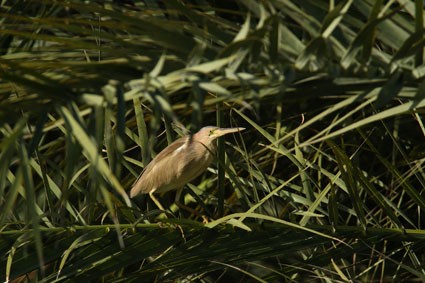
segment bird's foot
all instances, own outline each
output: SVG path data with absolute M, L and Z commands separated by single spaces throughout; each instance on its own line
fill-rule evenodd
M 202 219 L 203 219 L 202 223 L 204 224 L 208 224 L 211 220 L 214 220 L 209 218 L 205 215 L 201 215 Z

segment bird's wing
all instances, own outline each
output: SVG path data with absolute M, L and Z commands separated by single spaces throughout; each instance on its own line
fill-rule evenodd
M 186 143 L 188 139 L 187 136 L 178 139 L 172 143 L 163 150 L 147 165 L 139 176 L 134 183 L 130 192 L 130 197 L 133 197 L 141 193 L 149 193 L 151 190 L 156 189 L 157 184 L 158 176 L 154 175 L 159 172 L 163 171 L 163 168 L 155 168 L 158 167 L 164 167 L 164 165 L 172 165 L 178 160 L 172 160 L 173 154 L 175 151 Z

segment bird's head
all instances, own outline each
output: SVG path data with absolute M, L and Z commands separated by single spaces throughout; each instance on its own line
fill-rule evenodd
M 196 141 L 198 141 L 205 144 L 209 144 L 221 136 L 231 133 L 242 131 L 246 128 L 239 127 L 231 128 L 221 128 L 214 126 L 207 126 L 202 128 L 194 135 L 195 142 Z

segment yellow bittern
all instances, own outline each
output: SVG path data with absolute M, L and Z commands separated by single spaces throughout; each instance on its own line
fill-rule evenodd
M 159 209 L 165 211 L 161 204 L 153 194 L 156 193 L 163 193 L 172 190 L 177 190 L 175 202 L 180 208 L 182 206 L 179 201 L 182 190 L 185 184 L 196 178 L 208 168 L 214 157 L 216 150 L 216 144 L 215 140 L 219 137 L 227 134 L 244 130 L 244 128 L 221 128 L 213 126 L 206 126 L 193 135 L 184 136 L 178 139 L 169 145 L 156 156 L 144 169 L 134 184 L 130 192 L 130 197 L 134 197 L 140 193 L 149 195 Z

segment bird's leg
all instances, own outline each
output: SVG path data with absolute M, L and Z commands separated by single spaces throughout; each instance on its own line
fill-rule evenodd
M 149 195 L 152 200 L 156 205 L 162 212 L 158 217 L 160 219 L 168 218 L 167 215 L 168 212 L 166 211 L 159 201 L 154 195 L 154 192 L 156 191 L 153 191 L 149 192 Z
M 185 205 L 180 202 L 180 198 L 183 190 L 183 188 L 181 188 L 177 190 L 175 198 L 175 204 L 181 209 L 183 209 L 193 214 L 202 218 L 204 224 L 208 223 L 209 221 L 207 217 L 208 216 L 203 215 L 197 211 Z
M 149 195 L 150 197 L 161 211 L 165 211 L 164 207 L 161 204 L 158 200 L 153 194 L 155 191 L 151 191 L 150 193 L 149 191 Z
M 183 190 L 183 188 L 181 188 L 177 190 L 175 197 L 175 203 L 178 207 L 187 211 L 195 215 L 200 216 L 199 212 L 185 205 L 180 202 L 180 198 Z

